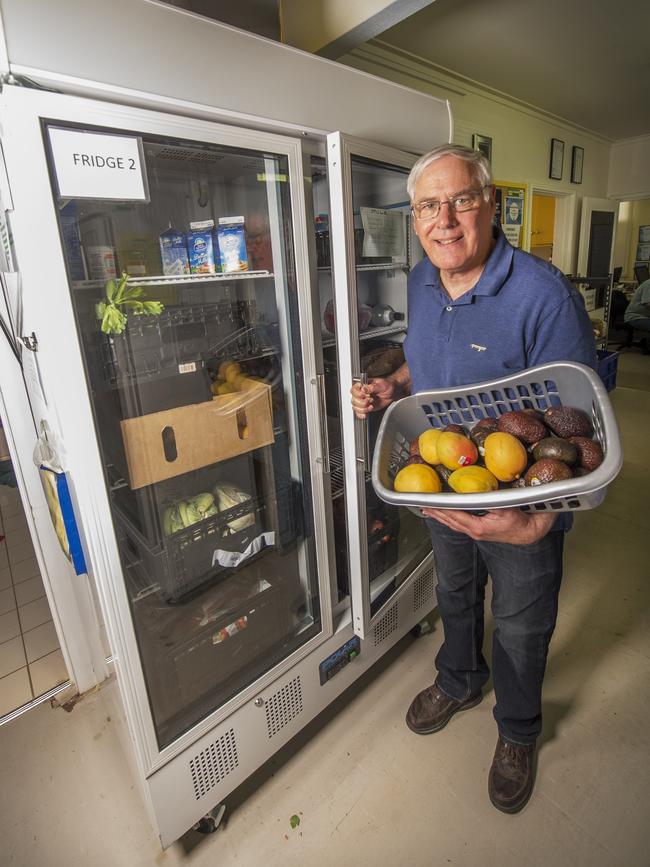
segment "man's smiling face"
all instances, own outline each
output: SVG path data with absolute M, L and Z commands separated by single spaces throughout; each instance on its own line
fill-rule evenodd
M 470 275 L 475 269 L 480 273 L 492 247 L 492 221 L 495 209 L 494 189 L 492 187 L 487 201 L 481 196 L 478 207 L 458 214 L 448 204 L 442 204 L 440 212 L 435 219 L 428 221 L 414 219 L 415 231 L 430 261 L 444 273 Z M 481 185 L 473 176 L 470 165 L 467 161 L 448 155 L 432 162 L 421 174 L 415 187 L 414 204 L 434 200 L 445 203 L 448 198 L 463 192 L 479 190 Z

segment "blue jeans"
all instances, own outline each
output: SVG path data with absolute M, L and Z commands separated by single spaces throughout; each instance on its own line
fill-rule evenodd
M 541 694 L 549 644 L 556 623 L 559 591 L 562 577 L 563 531 L 554 529 L 538 542 L 531 545 L 478 542 L 431 519 L 426 521 L 430 530 L 438 580 L 438 605 L 444 629 L 444 641 L 436 657 L 437 684 L 448 696 L 462 701 L 477 694 L 489 679 L 489 669 L 483 654 L 485 589 L 489 572 L 492 580 L 492 611 L 495 623 L 493 638 L 492 671 L 496 702 L 494 714 L 500 734 L 513 742 L 524 744 L 534 743 L 541 730 Z

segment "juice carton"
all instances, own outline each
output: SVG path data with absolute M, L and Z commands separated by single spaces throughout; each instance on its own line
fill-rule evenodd
M 174 276 L 182 275 L 190 273 L 190 268 L 186 240 L 183 232 L 173 229 L 170 224 L 169 228 L 160 235 L 159 240 L 163 275 Z
M 224 273 L 229 273 L 245 271 L 249 269 L 244 222 L 244 216 L 226 217 L 219 218 L 219 226 L 217 230 L 217 236 L 221 268 Z
M 190 230 L 187 234 L 187 242 L 190 272 L 199 274 L 206 273 L 212 274 L 217 272 L 215 261 L 214 240 L 214 220 L 207 220 L 199 222 L 190 222 Z

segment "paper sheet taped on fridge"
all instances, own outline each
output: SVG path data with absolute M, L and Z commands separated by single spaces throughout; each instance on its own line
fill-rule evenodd
M 124 420 L 121 425 L 131 489 L 135 489 L 183 474 L 274 443 L 271 390 L 268 385 L 259 382 L 259 387 L 245 392 L 219 396 L 210 401 L 181 407 Z

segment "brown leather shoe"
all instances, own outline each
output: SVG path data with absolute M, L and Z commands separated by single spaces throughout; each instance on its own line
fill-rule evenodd
M 489 773 L 488 788 L 489 796 L 492 803 L 497 809 L 507 813 L 515 813 L 521 810 L 526 804 L 531 796 L 534 780 L 534 766 L 535 744 L 522 745 L 505 740 L 500 735 L 497 745 L 492 765 Z
M 413 700 L 406 715 L 406 724 L 414 732 L 418 734 L 427 734 L 436 732 L 442 729 L 456 712 L 476 706 L 482 699 L 481 693 L 464 701 L 455 700 L 444 693 L 434 684 L 420 692 Z

